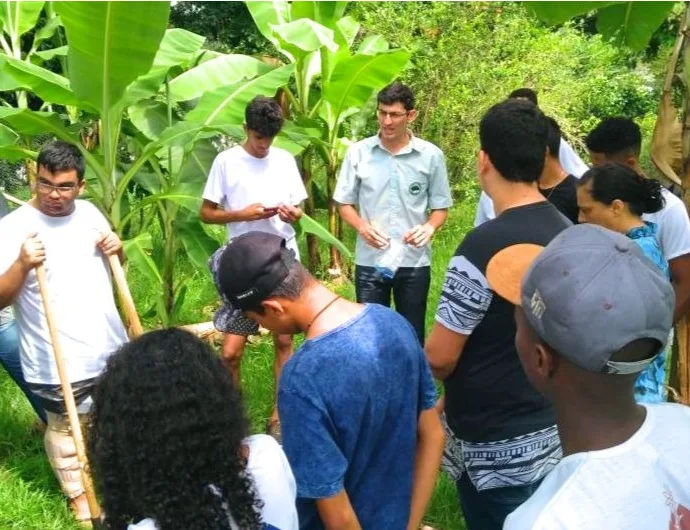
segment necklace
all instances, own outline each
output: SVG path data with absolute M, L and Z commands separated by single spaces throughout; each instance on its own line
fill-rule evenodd
M 560 175 L 559 176 L 560 179 L 558 183 L 551 188 L 548 194 L 545 198 L 549 200 L 552 194 L 555 190 L 557 188 L 563 183 L 568 175 L 567 172 L 566 172 L 562 170 Z M 541 190 L 543 194 L 543 190 L 540 187 L 540 192 Z
M 314 316 L 312 320 L 308 325 L 306 329 L 307 333 L 311 327 L 318 318 L 330 307 L 337 301 L 342 297 L 336 294 L 335 298 L 334 298 L 330 301 Z

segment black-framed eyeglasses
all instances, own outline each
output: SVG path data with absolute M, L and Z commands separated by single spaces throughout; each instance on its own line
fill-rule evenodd
M 381 109 L 377 109 L 377 115 L 379 119 L 384 119 L 388 117 L 394 120 L 400 119 L 406 117 L 409 113 L 409 111 L 403 112 L 388 112 Z
M 73 192 L 78 189 L 78 186 L 74 184 L 67 184 L 56 186 L 44 181 L 39 180 L 37 184 L 37 188 L 39 192 L 47 195 L 53 192 L 53 190 L 57 191 L 61 195 L 67 195 Z

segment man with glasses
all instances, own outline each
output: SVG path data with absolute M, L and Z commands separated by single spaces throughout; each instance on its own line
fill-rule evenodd
M 342 219 L 357 230 L 355 282 L 357 301 L 361 303 L 375 303 L 390 306 L 392 292 L 396 310 L 412 324 L 419 339 L 423 343 L 427 299 L 430 282 L 430 242 L 433 235 L 444 223 L 452 201 L 443 153 L 438 147 L 413 135 L 408 128 L 417 116 L 414 96 L 409 87 L 399 82 L 394 82 L 379 92 L 377 115 L 380 129 L 377 135 L 355 143 L 349 148 L 342 166 L 334 195 Z M 393 260 L 400 267 L 394 267 L 387 276 L 377 271 L 377 263 L 390 252 L 400 252 Z
M 45 436 L 45 447 L 49 460 L 77 518 L 84 521 L 90 518 L 80 474 L 80 468 L 70 430 L 43 305 L 34 268 L 44 263 L 61 345 L 64 349 L 67 370 L 80 414 L 88 413 L 93 384 L 104 368 L 107 357 L 128 339 L 115 304 L 106 256 L 121 253 L 122 244 L 104 217 L 90 202 L 77 200 L 84 187 L 84 158 L 76 146 L 56 140 L 44 146 L 37 159 L 38 169 L 36 195 L 29 203 L 15 210 L 0 221 L 0 309 L 14 305 L 21 349 L 21 367 L 29 388 L 38 396 L 47 415 L 48 424 Z

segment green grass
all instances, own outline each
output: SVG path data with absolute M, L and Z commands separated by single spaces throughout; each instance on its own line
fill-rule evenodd
M 29 405 L 4 371 L 0 370 L 0 530 L 75 530 L 79 528 L 74 522 L 44 454 L 42 436 L 32 432 L 34 418 Z M 261 432 L 271 411 L 274 390 L 272 373 L 273 353 L 271 338 L 266 336 L 249 345 L 242 364 L 242 377 L 245 402 L 253 431 Z M 472 222 L 474 206 L 466 203 L 453 208 L 447 224 L 434 240 L 432 279 L 427 316 L 427 330 L 431 327 L 447 263 Z M 181 256 L 180 268 L 184 280 L 188 286 L 188 294 L 181 315 L 183 322 L 198 322 L 210 319 L 217 302 L 217 297 L 209 276 L 205 271 L 194 270 Z M 439 530 L 460 530 L 464 528 L 454 485 L 442 474 L 438 482 L 425 521 Z M 143 307 L 157 295 L 142 277 L 130 271 L 130 285 L 139 307 Z M 346 281 L 338 287 L 339 293 L 349 297 L 355 296 L 352 284 Z M 345 240 L 352 247 L 353 233 L 347 232 Z

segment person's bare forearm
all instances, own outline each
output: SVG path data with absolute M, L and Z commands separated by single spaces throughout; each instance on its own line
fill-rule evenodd
M 361 530 L 361 526 L 351 504 L 348 496 L 344 489 L 340 493 L 330 498 L 317 499 L 316 504 L 320 519 L 323 525 L 326 530 Z
M 339 207 L 339 212 L 341 219 L 356 230 L 359 231 L 364 221 L 359 215 L 356 208 L 352 205 L 345 204 L 341 204 Z
M 234 222 L 238 222 L 246 220 L 242 218 L 242 210 L 227 210 L 219 208 L 212 209 L 210 208 L 203 208 L 200 213 L 201 220 L 205 223 L 210 224 L 226 224 Z
M 436 409 L 432 408 L 421 413 L 425 415 L 425 425 L 420 424 L 415 460 L 414 479 L 408 530 L 417 530 L 423 518 L 434 489 L 438 475 L 445 443 L 445 434 Z
M 30 269 L 23 266 L 19 260 L 16 260 L 4 274 L 0 275 L 0 309 L 4 309 L 13 303 L 15 299 L 18 295 L 26 279 L 26 277 Z
M 448 209 L 440 209 L 438 210 L 432 210 L 429 217 L 427 223 L 433 227 L 435 232 L 443 225 L 447 219 L 448 213 Z

